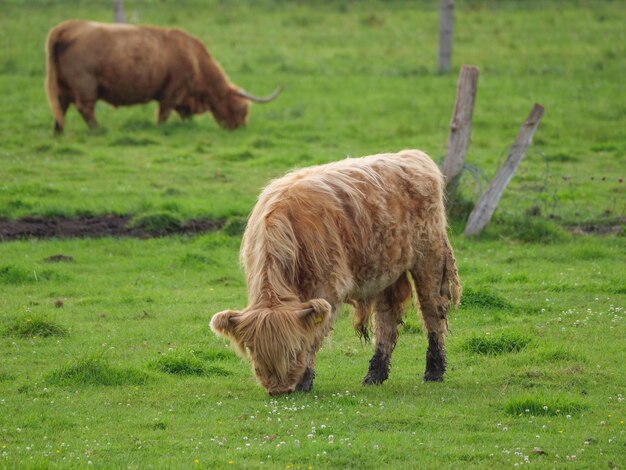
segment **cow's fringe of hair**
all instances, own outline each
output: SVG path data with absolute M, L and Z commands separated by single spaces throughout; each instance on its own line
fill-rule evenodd
M 271 310 L 265 309 L 260 311 L 254 316 L 246 315 L 242 316 L 237 326 L 238 333 L 237 338 L 242 344 L 254 344 L 255 353 L 261 358 L 265 359 L 264 363 L 271 364 L 275 367 L 274 374 L 281 378 L 286 376 L 288 363 L 295 360 L 299 345 L 293 339 L 304 337 L 303 323 L 287 309 L 281 310 Z
M 306 366 L 307 355 L 301 355 L 303 351 L 308 351 L 319 346 L 321 339 L 329 332 L 330 324 L 325 321 L 322 328 L 318 328 L 318 321 L 314 314 L 304 318 L 296 313 L 304 307 L 311 307 L 317 312 L 325 316 L 328 315 L 330 306 L 325 300 L 315 299 L 305 304 L 295 303 L 282 306 L 277 309 L 258 309 L 254 315 L 244 314 L 239 316 L 236 325 L 234 334 L 229 334 L 240 354 L 247 356 L 246 345 L 252 345 L 257 362 L 270 367 L 270 375 L 276 378 L 278 383 L 283 383 L 290 379 L 290 364 L 298 363 L 302 367 Z M 319 331 L 322 335 L 315 334 L 311 334 L 312 331 Z

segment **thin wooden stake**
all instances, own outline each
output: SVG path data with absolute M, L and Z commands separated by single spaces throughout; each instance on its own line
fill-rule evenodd
M 445 73 L 450 72 L 451 68 L 452 46 L 453 40 L 454 18 L 454 0 L 440 0 L 439 34 L 438 63 L 438 69 L 439 73 Z
M 525 155 L 544 112 L 543 106 L 535 104 L 524 124 L 522 126 L 506 160 L 495 176 L 486 190 L 480 198 L 469 217 L 464 233 L 465 236 L 471 236 L 479 234 L 489 222 L 498 205 L 503 193 Z
M 443 165 L 443 172 L 446 182 L 446 186 L 450 189 L 452 184 L 463 169 L 466 154 L 470 141 L 473 110 L 478 84 L 479 69 L 474 66 L 463 65 L 459 74 L 454 109 L 450 124 L 450 131 L 448 136 L 446 152 Z
M 114 3 L 114 21 L 117 23 L 126 23 L 126 18 L 124 13 L 124 9 L 123 0 L 115 0 Z

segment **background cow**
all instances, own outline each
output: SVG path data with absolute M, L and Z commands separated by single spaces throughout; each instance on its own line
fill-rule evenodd
M 221 68 L 198 39 L 178 29 L 167 29 L 156 27 L 98 23 L 89 21 L 69 20 L 51 29 L 46 42 L 47 64 L 46 91 L 55 122 L 55 132 L 62 133 L 65 114 L 70 104 L 74 104 L 90 128 L 97 126 L 94 110 L 96 101 L 101 99 L 115 106 L 131 105 L 155 100 L 159 102 L 158 122 L 163 123 L 174 109 L 183 119 L 209 110 L 220 125 L 231 130 L 246 124 L 249 100 L 268 103 L 280 93 L 280 87 L 269 97 L 258 98 L 240 90 L 231 84 Z
M 251 215 L 242 241 L 241 260 L 247 275 L 249 306 L 241 312 L 228 310 L 215 315 L 210 322 L 213 331 L 230 339 L 238 351 L 251 359 L 256 377 L 272 395 L 299 390 L 310 390 L 313 385 L 315 356 L 345 301 L 355 305 L 355 327 L 366 335 L 371 315 L 374 320 L 376 349 L 363 383 L 380 384 L 388 377 L 391 356 L 403 315 L 403 304 L 411 295 L 410 275 L 414 282 L 429 340 L 424 381 L 441 381 L 446 367 L 444 347 L 449 305 L 459 303 L 461 289 L 452 248 L 447 237 L 442 176 L 438 168 L 426 154 L 416 150 L 406 150 L 399 153 L 368 156 L 295 171 L 271 183 L 262 193 Z

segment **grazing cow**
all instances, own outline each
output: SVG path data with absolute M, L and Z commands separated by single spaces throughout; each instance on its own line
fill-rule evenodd
M 158 123 L 165 122 L 173 109 L 184 119 L 210 110 L 217 122 L 225 128 L 232 129 L 245 125 L 249 101 L 270 102 L 280 93 L 280 87 L 269 97 L 258 98 L 243 91 L 232 85 L 221 68 L 198 39 L 179 29 L 168 29 L 151 26 L 139 26 L 120 24 L 106 24 L 88 21 L 71 20 L 59 24 L 51 30 L 46 41 L 47 63 L 46 90 L 55 123 L 55 133 L 62 132 L 66 110 L 72 102 L 90 127 L 97 126 L 94 110 L 96 101 L 101 99 L 115 106 L 131 105 L 155 100 L 159 102 Z
M 409 273 L 414 282 L 428 338 L 424 381 L 441 381 L 446 365 L 444 348 L 449 304 L 458 305 L 461 289 L 452 248 L 447 237 L 442 175 L 434 162 L 419 150 L 406 150 L 396 154 L 383 154 L 351 159 L 295 171 L 269 184 L 261 194 L 251 215 L 242 241 L 241 260 L 247 276 L 249 306 L 242 311 L 227 310 L 213 315 L 210 329 L 230 340 L 240 354 L 251 359 L 256 377 L 271 395 L 312 389 L 315 356 L 345 302 L 355 305 L 355 329 L 367 337 L 369 319 L 373 316 L 376 349 L 363 384 L 379 384 L 388 378 L 391 357 L 402 321 L 404 304 L 412 294 Z

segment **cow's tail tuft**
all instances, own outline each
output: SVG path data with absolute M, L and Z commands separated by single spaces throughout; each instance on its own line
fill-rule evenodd
M 442 292 L 446 292 L 451 301 L 451 303 L 455 308 L 459 306 L 462 293 L 462 288 L 452 247 L 446 238 L 444 247 L 445 255 L 445 266 L 442 281 Z
M 61 107 L 58 81 L 56 45 L 59 38 L 59 28 L 54 28 L 49 34 L 47 38 L 45 47 L 46 55 L 46 74 L 45 87 L 48 101 L 55 123 L 55 133 L 61 133 L 64 125 L 64 114 Z

